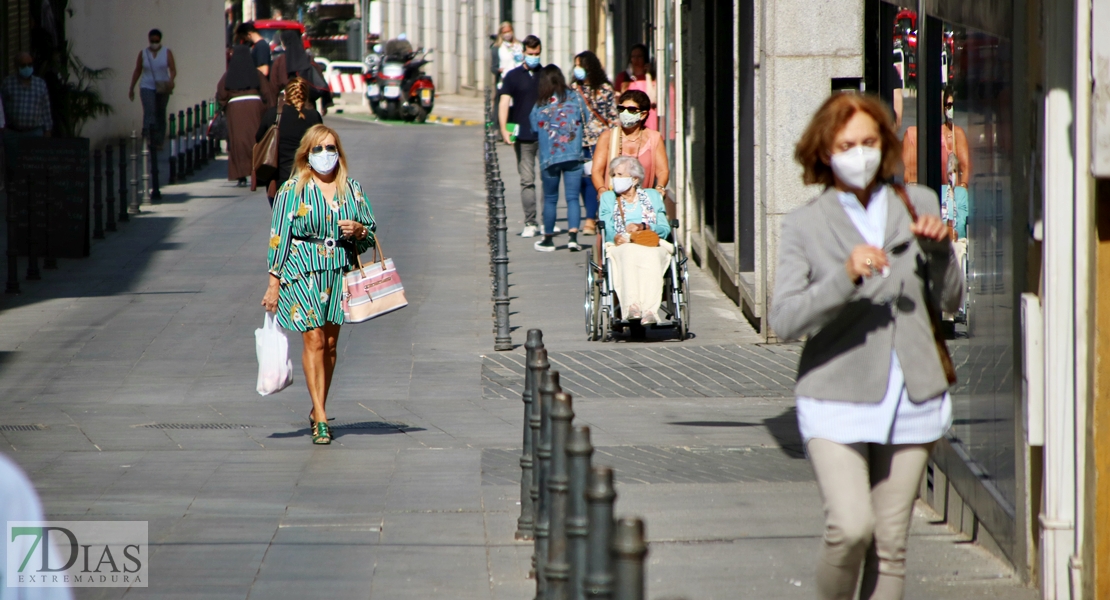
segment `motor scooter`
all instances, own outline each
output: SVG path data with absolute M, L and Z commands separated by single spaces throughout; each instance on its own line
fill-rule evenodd
M 409 122 L 424 123 L 433 108 L 435 97 L 435 86 L 432 78 L 422 71 L 422 67 L 432 61 L 427 58 L 433 50 L 419 49 L 411 53 L 403 55 L 387 55 L 382 57 L 379 68 L 366 74 L 366 95 L 372 110 L 379 119 L 402 119 Z

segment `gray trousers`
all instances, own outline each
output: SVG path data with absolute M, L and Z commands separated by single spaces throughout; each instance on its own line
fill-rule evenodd
M 521 188 L 521 201 L 524 214 L 525 225 L 537 225 L 537 213 L 535 183 L 536 173 L 536 162 L 538 150 L 538 142 L 528 142 L 516 141 L 514 145 Z

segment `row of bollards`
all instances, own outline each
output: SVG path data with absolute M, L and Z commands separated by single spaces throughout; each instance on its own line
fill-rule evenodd
M 130 215 L 141 213 L 141 207 L 161 199 L 158 156 L 159 148 L 149 140 L 145 132 L 132 131 L 131 135 L 92 151 L 90 203 L 93 239 L 104 239 L 106 232 L 117 232 L 117 223 L 130 222 Z M 207 124 L 216 109 L 216 102 L 205 100 L 196 105 L 169 117 L 170 167 L 168 183 L 180 182 L 204 166 L 219 153 L 219 140 L 207 136 Z M 9 248 L 6 293 L 17 294 L 21 292 L 17 270 L 17 251 Z M 40 280 L 39 257 L 28 252 L 27 280 Z M 44 269 L 57 268 L 56 258 L 48 255 L 42 257 Z
M 513 349 L 509 319 L 509 302 L 507 232 L 506 213 L 504 197 L 504 185 L 501 179 L 496 148 L 498 141 L 496 122 L 493 111 L 492 91 L 487 89 L 485 94 L 486 128 L 484 152 L 486 171 L 487 207 L 487 217 L 490 258 L 495 342 L 493 347 L 499 351 Z
M 647 550 L 643 520 L 636 518 L 614 519 L 615 494 L 613 472 L 609 467 L 592 465 L 593 450 L 588 426 L 573 426 L 572 397 L 560 389 L 559 372 L 551 370 L 540 329 L 532 329 L 527 333 L 525 384 L 522 396 L 524 407 L 523 452 L 521 456 L 521 513 L 517 524 L 516 539 L 533 540 L 532 573 L 536 581 L 536 600 L 642 600 L 645 596 L 645 561 Z

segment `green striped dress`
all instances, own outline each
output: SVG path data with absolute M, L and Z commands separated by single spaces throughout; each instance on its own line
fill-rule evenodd
M 280 290 L 277 313 L 278 323 L 285 328 L 303 332 L 323 326 L 325 322 L 342 324 L 344 320 L 342 308 L 342 278 L 355 260 L 349 249 L 353 246 L 360 255 L 374 245 L 375 222 L 370 204 L 357 181 L 347 177 L 346 185 L 337 186 L 337 196 L 334 203 L 328 203 L 314 181 L 308 181 L 301 195 L 296 194 L 297 177 L 283 183 L 274 201 L 269 246 L 269 272 L 280 279 Z M 346 243 L 329 248 L 323 244 L 298 238 L 342 240 L 338 224 L 339 220 L 354 220 L 366 226 L 370 232 L 366 239 Z

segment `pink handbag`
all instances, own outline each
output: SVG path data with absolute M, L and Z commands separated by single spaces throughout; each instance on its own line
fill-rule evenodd
M 403 308 L 408 304 L 400 278 L 391 259 L 386 259 L 380 250 L 380 237 L 375 244 L 375 262 L 368 266 L 363 265 L 359 256 L 358 260 L 358 268 L 351 271 L 344 276 L 344 292 L 342 302 L 346 323 L 360 323 Z

